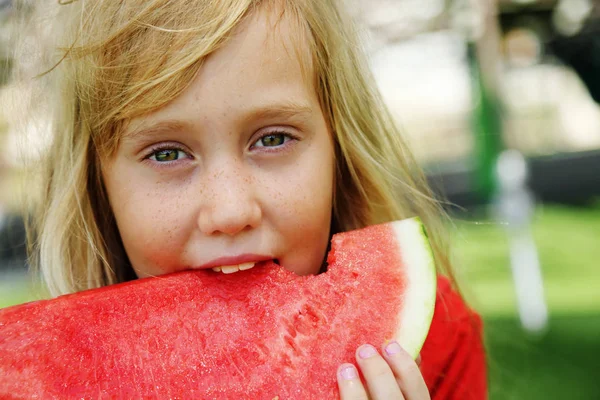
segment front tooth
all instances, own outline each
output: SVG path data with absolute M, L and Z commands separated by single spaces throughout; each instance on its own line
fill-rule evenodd
M 235 272 L 239 271 L 239 265 L 233 265 L 231 266 L 225 266 L 221 267 L 222 272 L 226 274 L 234 273 Z
M 216 272 L 221 272 L 221 267 L 213 267 L 212 270 Z
M 244 263 L 239 265 L 239 269 L 242 270 L 247 270 L 252 268 L 256 264 L 253 262 L 247 262 L 249 263 Z

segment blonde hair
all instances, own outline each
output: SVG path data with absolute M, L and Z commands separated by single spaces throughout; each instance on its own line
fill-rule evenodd
M 332 233 L 418 215 L 427 226 L 440 271 L 451 274 L 443 237 L 442 211 L 429 189 L 422 173 L 409 151 L 376 88 L 359 45 L 359 36 L 336 1 L 308 0 L 218 0 L 158 0 L 90 1 L 80 0 L 58 7 L 63 35 L 55 37 L 62 46 L 62 53 L 46 76 L 54 82 L 59 98 L 55 100 L 53 143 L 44 164 L 45 171 L 42 200 L 36 203 L 31 216 L 33 263 L 38 266 L 50 291 L 54 295 L 103 286 L 135 277 L 122 245 L 101 177 L 101 160 L 112 155 L 118 145 L 120 133 L 131 118 L 153 111 L 174 99 L 187 87 L 207 56 L 224 44 L 237 26 L 259 6 L 270 5 L 298 25 L 299 37 L 309 45 L 313 77 L 322 108 L 335 138 L 337 166 L 333 211 Z

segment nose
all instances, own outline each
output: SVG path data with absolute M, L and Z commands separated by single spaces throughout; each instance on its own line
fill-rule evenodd
M 203 179 L 203 187 L 201 193 L 202 198 L 198 218 L 198 226 L 201 232 L 207 235 L 224 234 L 232 236 L 249 229 L 255 228 L 260 224 L 262 217 L 262 211 L 256 195 L 258 191 L 254 179 L 241 167 L 230 163 L 223 166 L 216 171 L 208 175 L 208 179 Z

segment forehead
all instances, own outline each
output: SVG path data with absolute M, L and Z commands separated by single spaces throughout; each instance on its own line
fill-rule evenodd
M 309 88 L 313 89 L 313 72 L 309 46 L 306 37 L 306 31 L 299 26 L 300 22 L 289 12 L 284 12 L 273 7 L 264 6 L 250 14 L 235 30 L 224 46 L 207 57 L 195 80 L 203 80 L 208 87 L 212 81 L 216 85 L 225 81 L 236 81 L 243 87 L 246 80 L 254 80 L 256 84 L 262 81 L 276 81 L 283 84 L 301 79 Z
M 272 6 L 263 6 L 248 15 L 232 33 L 224 45 L 204 59 L 201 67 L 188 88 L 179 96 L 164 107 L 143 117 L 134 119 L 126 130 L 126 136 L 147 123 L 179 115 L 184 103 L 188 109 L 190 103 L 194 103 L 199 115 L 213 116 L 217 113 L 240 110 L 246 111 L 254 109 L 264 113 L 270 108 L 282 108 L 290 111 L 294 106 L 305 111 L 318 102 L 315 90 L 312 58 L 308 38 L 308 30 L 303 27 L 300 19 L 290 12 L 285 12 Z

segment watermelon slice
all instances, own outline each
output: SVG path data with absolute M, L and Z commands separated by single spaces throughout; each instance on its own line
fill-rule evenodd
M 340 363 L 354 361 L 354 351 L 363 342 L 377 345 L 395 337 L 413 356 L 417 355 L 427 334 L 434 310 L 436 279 L 432 255 L 423 226 L 417 218 L 334 235 L 328 259 L 328 272 L 316 276 L 300 277 L 271 262 L 265 262 L 249 270 L 227 275 L 209 270 L 189 271 L 135 281 L 7 308 L 0 310 L 0 398 L 100 398 L 327 399 L 339 397 L 334 373 Z

